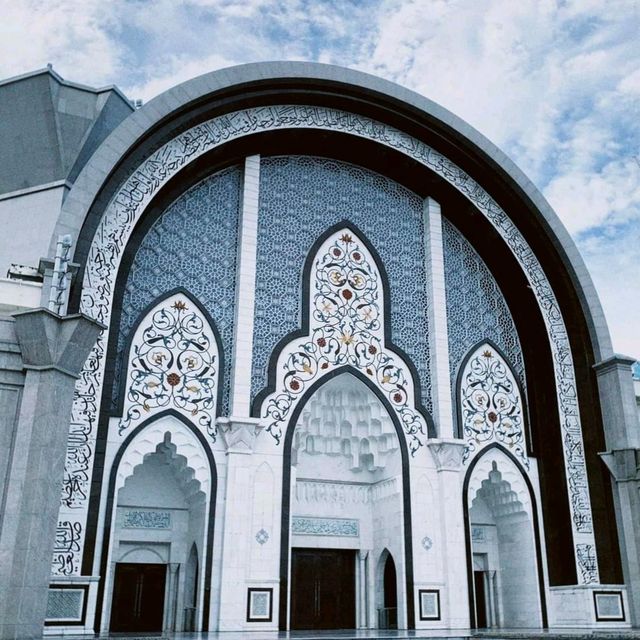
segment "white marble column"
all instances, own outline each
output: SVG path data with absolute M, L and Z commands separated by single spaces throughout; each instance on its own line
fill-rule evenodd
M 360 550 L 358 554 L 358 583 L 359 587 L 358 591 L 359 595 L 359 605 L 358 628 L 367 628 L 367 589 L 368 587 L 366 577 L 366 563 L 368 552 L 366 551 Z
M 640 429 L 631 372 L 632 358 L 620 355 L 616 355 L 593 366 L 597 375 L 606 442 L 607 452 L 600 455 L 610 471 L 613 481 L 615 505 L 624 581 L 627 586 L 631 622 L 635 625 L 640 624 L 640 538 L 638 534 L 640 527 Z
M 441 209 L 439 203 L 428 197 L 424 202 L 423 216 L 425 239 L 425 268 L 427 279 L 427 285 L 429 325 L 429 342 L 431 361 L 431 378 L 433 394 L 434 414 L 433 416 L 438 436 L 442 438 L 454 438 L 454 432 L 449 359 L 449 350 L 446 305 Z
M 246 620 L 247 592 L 246 581 L 248 568 L 246 559 L 249 555 L 251 496 L 253 473 L 252 455 L 255 442 L 261 427 L 258 419 L 248 418 L 222 418 L 218 420 L 219 429 L 227 448 L 227 464 L 226 491 L 224 509 L 224 531 L 222 535 L 221 598 L 220 602 L 219 631 L 238 631 L 245 627 Z
M 246 157 L 244 171 L 244 182 L 240 223 L 240 233 L 238 255 L 238 277 L 236 289 L 236 316 L 230 406 L 230 415 L 248 417 L 250 413 L 250 405 L 254 318 L 257 237 L 260 169 L 260 155 Z

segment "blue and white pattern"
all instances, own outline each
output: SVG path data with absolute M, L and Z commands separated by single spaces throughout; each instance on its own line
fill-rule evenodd
M 463 359 L 470 349 L 482 341 L 491 340 L 505 353 L 517 374 L 522 385 L 525 386 L 523 357 L 518 335 L 510 312 L 503 295 L 489 269 L 471 245 L 451 222 L 443 218 L 443 239 L 447 316 L 449 343 L 449 355 L 452 389 L 455 394 L 455 383 L 458 369 Z
M 276 344 L 289 333 L 300 328 L 302 271 L 308 253 L 315 241 L 326 229 L 345 220 L 354 224 L 363 232 L 379 254 L 389 277 L 391 313 L 391 334 L 393 343 L 405 352 L 418 371 L 423 404 L 430 412 L 432 407 L 429 371 L 430 361 L 428 342 L 429 334 L 424 264 L 423 200 L 388 177 L 345 163 L 305 155 L 262 159 L 260 189 L 252 383 L 252 397 L 266 386 L 268 361 Z
M 141 311 L 161 295 L 177 287 L 183 287 L 207 309 L 220 333 L 225 354 L 225 382 L 222 401 L 223 411 L 228 405 L 235 302 L 236 257 L 242 173 L 241 168 L 233 167 L 208 178 L 190 189 L 172 204 L 153 225 L 141 243 L 130 270 L 123 299 L 121 320 L 118 336 L 118 357 L 113 396 L 114 406 L 117 399 L 126 340 Z

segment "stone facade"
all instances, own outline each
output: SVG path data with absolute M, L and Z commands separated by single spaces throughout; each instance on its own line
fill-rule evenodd
M 456 117 L 402 89 L 341 69 L 293 64 L 259 65 L 201 77 L 161 96 L 126 119 L 88 160 L 37 246 L 52 247 L 38 266 L 20 247 L 0 260 L 24 265 L 0 285 L 0 392 L 9 410 L 2 431 L 3 510 L 0 527 L 0 563 L 2 638 L 62 632 L 244 630 L 334 627 L 448 629 L 471 627 L 626 627 L 639 621 L 640 575 L 633 530 L 640 513 L 634 464 L 640 447 L 629 360 L 614 355 L 588 275 L 555 215 L 516 168 Z M 244 104 L 242 88 L 224 108 L 217 101 L 234 85 L 249 87 L 257 78 L 290 78 L 277 102 Z M 446 141 L 453 127 L 463 151 L 451 158 Z M 393 119 L 362 105 L 362 97 L 394 112 Z M 343 596 L 339 614 L 333 609 L 337 584 Z M 208 102 L 215 117 L 192 106 Z M 408 125 L 417 108 L 420 126 Z

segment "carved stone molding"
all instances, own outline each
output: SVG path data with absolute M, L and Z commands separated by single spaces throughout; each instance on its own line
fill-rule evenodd
M 598 454 L 606 465 L 616 482 L 623 482 L 640 481 L 640 450 L 636 449 L 619 449 Z
M 456 439 L 432 439 L 427 444 L 433 456 L 438 472 L 443 471 L 458 471 L 462 468 L 464 455 L 466 450 L 466 442 Z
M 252 418 L 225 417 L 217 420 L 218 429 L 223 439 L 227 449 L 227 454 L 232 453 L 237 453 L 250 454 L 254 451 L 255 442 L 264 425 L 260 419 Z

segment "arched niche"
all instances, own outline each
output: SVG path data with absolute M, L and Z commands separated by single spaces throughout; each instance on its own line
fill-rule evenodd
M 384 609 L 384 601 L 380 599 L 378 559 L 384 551 L 393 553 L 397 567 L 395 623 L 399 628 L 413 628 L 413 557 L 411 539 L 408 450 L 403 431 L 395 415 L 378 389 L 357 371 L 344 367 L 331 376 L 309 387 L 292 415 L 284 437 L 284 452 L 281 555 L 281 595 L 280 628 L 333 628 L 312 625 L 327 624 L 326 620 L 314 621 L 304 615 L 304 592 L 324 593 L 323 571 L 335 562 L 335 573 L 343 571 L 345 562 L 355 569 L 356 574 L 345 574 L 341 589 L 342 607 L 353 607 L 353 619 L 348 621 L 347 628 L 363 624 L 375 628 L 379 625 L 378 609 Z M 316 576 L 318 584 L 306 585 L 305 576 Z M 287 596 L 290 587 L 291 611 L 287 609 Z
M 465 477 L 463 499 L 465 512 L 470 615 L 473 627 L 533 628 L 546 626 L 546 603 L 539 537 L 537 509 L 532 488 L 523 470 L 513 456 L 499 445 L 493 444 L 488 447 L 472 461 Z
M 210 590 L 216 484 L 215 462 L 204 437 L 199 429 L 176 413 L 161 415 L 134 428 L 120 448 L 112 466 L 107 503 L 102 559 L 102 580 L 100 584 L 96 617 L 100 628 L 105 631 L 113 621 L 113 611 L 122 605 L 118 592 L 119 568 L 125 567 L 130 573 L 121 582 L 145 582 L 144 569 L 155 565 L 162 568 L 163 589 L 157 588 L 155 605 L 163 610 L 161 631 L 203 630 L 207 628 L 210 603 L 204 596 Z M 196 601 L 186 605 L 187 579 L 196 580 L 190 588 Z M 121 618 L 117 630 L 147 632 L 153 629 L 125 629 L 122 625 L 131 623 Z M 202 549 L 203 553 L 196 555 L 197 565 L 193 566 L 193 549 Z M 125 593 L 124 603 L 130 599 Z

